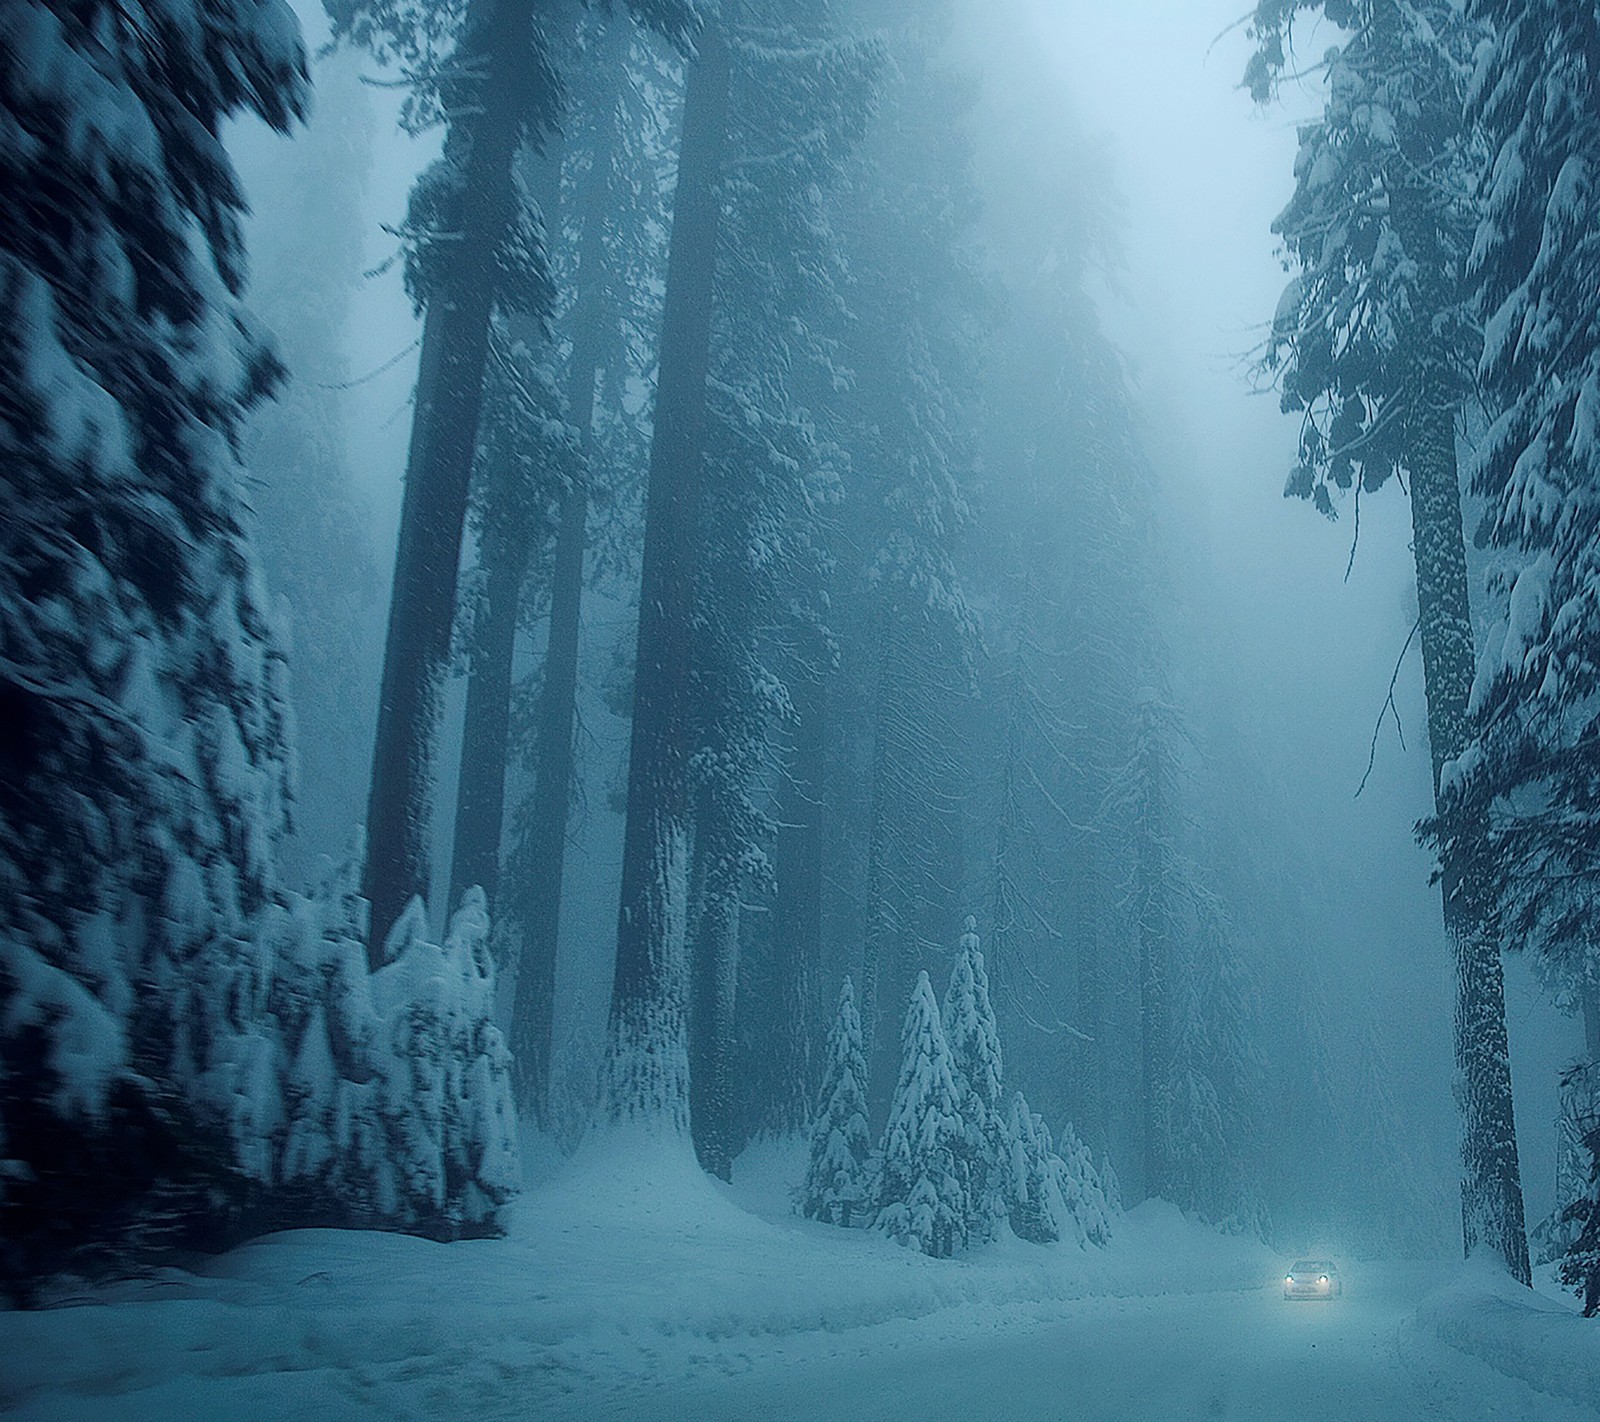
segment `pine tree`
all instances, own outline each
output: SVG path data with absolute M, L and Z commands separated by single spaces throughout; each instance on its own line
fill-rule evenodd
M 866 1101 L 866 1069 L 860 1022 L 851 979 L 847 975 L 842 986 L 837 1014 L 827 1041 L 827 1061 L 810 1137 L 810 1155 L 801 1208 L 806 1217 L 846 1227 L 867 1225 L 872 1215 L 874 1196 L 874 1162 Z
M 283 131 L 300 115 L 307 89 L 298 27 L 284 5 L 153 0 L 135 16 L 114 5 L 65 6 L 22 0 L 0 10 L 0 215 L 0 722 L 0 1128 L 9 1160 L 2 1270 L 10 1275 L 116 1239 L 164 1191 L 177 1229 L 195 1234 L 228 1216 L 247 1167 L 230 1143 L 232 1067 L 246 1056 L 251 1029 L 234 1014 L 247 920 L 274 892 L 290 765 L 284 660 L 257 567 L 238 459 L 246 412 L 273 388 L 279 367 L 237 302 L 244 283 L 241 191 L 218 133 L 234 115 L 253 114 Z
M 905 1019 L 901 1066 L 883 1143 L 876 1226 L 900 1243 L 936 1257 L 948 1257 L 966 1244 L 973 1205 L 965 1183 L 961 1160 L 966 1135 L 951 1056 L 928 975 L 919 973 Z
M 1286 29 L 1301 8 L 1318 8 L 1354 33 L 1329 60 L 1329 99 L 1321 121 L 1302 128 L 1294 197 L 1275 224 L 1298 268 L 1274 319 L 1268 364 L 1281 369 L 1284 409 L 1302 413 L 1301 458 L 1285 489 L 1332 516 L 1337 494 L 1376 491 L 1397 469 L 1408 472 L 1430 745 L 1436 800 L 1448 790 L 1447 766 L 1465 749 L 1474 653 L 1456 454 L 1457 414 L 1465 394 L 1473 341 L 1463 271 L 1476 215 L 1471 196 L 1477 159 L 1462 119 L 1464 77 L 1479 34 L 1447 0 L 1415 5 L 1383 0 L 1302 5 L 1299 0 L 1262 0 L 1254 21 L 1259 47 L 1246 80 L 1265 99 L 1285 59 Z M 1452 819 L 1440 864 L 1444 919 L 1458 978 L 1454 1044 L 1463 1116 L 1463 1243 L 1468 1252 L 1483 1244 L 1496 1251 L 1519 1282 L 1529 1277 L 1505 1022 L 1502 970 L 1485 872 L 1485 825 L 1481 816 Z
M 1003 1060 L 975 918 L 968 918 L 943 1004 L 943 1029 L 949 1045 L 963 1123 L 961 1162 L 972 1212 L 968 1225 L 969 1236 L 980 1240 L 994 1237 L 1007 1212 L 1006 1177 L 1012 1152 L 1005 1109 Z
M 702 31 L 687 80 L 667 275 L 644 527 L 618 927 L 602 1108 L 609 1120 L 684 1135 L 689 1127 L 687 1015 L 690 986 L 685 936 L 688 913 L 690 690 L 695 544 L 705 432 L 715 268 L 721 210 L 720 187 L 726 155 L 730 62 L 726 37 L 714 23 Z
M 1007 1180 L 1007 1201 L 1011 1226 L 1020 1239 L 1047 1245 L 1067 1238 L 1081 1247 L 1103 1245 L 1110 1239 L 1111 1219 L 1121 1206 L 1116 1202 L 1114 1177 L 1096 1170 L 1088 1151 L 1067 1124 L 1058 1150 L 1041 1115 L 1031 1112 L 1021 1091 L 1013 1095 L 1008 1116 L 1007 1138 L 1011 1151 Z
M 1467 270 L 1485 325 L 1479 373 L 1492 421 L 1471 465 L 1473 490 L 1488 500 L 1478 538 L 1508 552 L 1514 564 L 1493 586 L 1505 599 L 1505 616 L 1483 652 L 1473 693 L 1471 741 L 1452 765 L 1435 834 L 1451 853 L 1464 825 L 1488 819 L 1484 870 L 1515 944 L 1525 944 L 1560 1001 L 1585 1013 L 1592 1055 L 1600 1048 L 1600 958 L 1595 952 L 1600 909 L 1592 878 L 1600 853 L 1600 723 L 1593 697 L 1600 680 L 1600 429 L 1600 101 L 1600 19 L 1592 5 L 1533 0 L 1485 0 L 1468 8 L 1492 27 L 1469 100 L 1491 150 L 1481 189 L 1483 206 Z
M 522 189 L 515 162 L 524 144 L 537 150 L 560 120 L 561 82 L 553 54 L 552 16 L 533 0 L 472 0 L 461 17 L 431 0 L 340 0 L 330 6 L 337 34 L 399 60 L 414 88 L 405 116 L 414 129 L 446 120 L 444 154 L 413 190 L 406 223 L 408 288 L 425 317 L 381 691 L 373 777 L 369 799 L 367 887 L 376 935 L 385 934 L 412 895 L 427 893 L 434 747 L 439 695 L 455 617 L 457 572 L 467 516 L 471 469 L 477 450 L 492 320 L 495 314 L 546 316 L 554 299 L 540 221 Z M 693 6 L 680 0 L 639 0 L 633 11 L 677 40 L 686 40 L 697 23 Z

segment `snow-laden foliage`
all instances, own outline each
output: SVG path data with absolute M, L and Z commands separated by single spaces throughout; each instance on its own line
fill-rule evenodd
M 971 1215 L 968 1232 L 976 1240 L 996 1236 L 1007 1213 L 1007 1179 L 1011 1153 L 1005 1109 L 1003 1060 L 975 918 L 968 917 L 942 1006 L 943 1026 L 959 1095 L 963 1129 L 960 1158 Z
M 285 4 L 154 0 L 134 14 L 114 5 L 64 6 L 21 0 L 0 11 L 0 723 L 0 1094 L 14 1232 L 77 1247 L 118 1231 L 121 1203 L 183 1175 L 199 1193 L 230 1174 L 220 1119 L 229 1107 L 204 1087 L 249 1027 L 211 996 L 237 970 L 236 935 L 273 890 L 290 773 L 284 663 L 250 542 L 238 453 L 246 411 L 271 390 L 279 368 L 242 309 L 241 193 L 218 134 L 231 116 L 252 113 L 285 130 L 305 103 L 304 61 L 297 25 Z
M 841 989 L 837 1013 L 828 1037 L 826 1062 L 811 1134 L 809 1162 L 803 1188 L 802 1213 L 807 1217 L 847 1227 L 870 1224 L 873 1209 L 875 1162 L 867 1113 L 866 1070 L 860 1020 L 855 1005 L 853 983 L 847 975 Z
M 494 1019 L 494 968 L 488 949 L 489 924 L 481 890 L 466 893 L 442 945 L 429 942 L 420 902 L 413 902 L 385 943 L 384 966 L 368 975 L 360 920 L 364 909 L 349 872 L 310 898 L 290 900 L 267 921 L 263 960 L 272 966 L 268 1005 L 279 1035 L 280 1108 L 266 1098 L 255 1109 L 262 1181 L 280 1197 L 272 1212 L 290 1219 L 394 1227 L 445 1238 L 497 1232 L 499 1208 L 517 1191 L 520 1171 L 507 1051 Z M 258 1128 L 281 1113 L 281 1125 Z
M 1340 495 L 1376 490 L 1414 455 L 1415 415 L 1439 396 L 1430 380 L 1462 395 L 1476 348 L 1462 272 L 1475 216 L 1473 192 L 1476 152 L 1460 116 L 1469 63 L 1479 31 L 1450 0 L 1326 0 L 1261 0 L 1251 30 L 1259 46 L 1245 78 L 1259 102 L 1269 98 L 1287 61 L 1290 29 L 1300 11 L 1317 10 L 1352 34 L 1326 56 L 1327 98 L 1321 118 L 1300 128 L 1294 196 L 1274 223 L 1293 265 L 1264 351 L 1263 366 L 1281 382 L 1283 409 L 1301 414 L 1300 455 L 1284 494 L 1311 500 L 1324 515 L 1336 517 Z
M 972 1209 L 961 1159 L 965 1142 L 965 1128 L 951 1055 L 928 974 L 920 973 L 905 1017 L 901 1066 L 883 1143 L 876 1226 L 900 1243 L 936 1257 L 949 1257 L 968 1242 Z
M 1450 843 L 1456 817 L 1490 819 L 1486 862 L 1515 943 L 1535 947 L 1539 966 L 1566 1005 L 1600 992 L 1600 962 L 1592 950 L 1600 924 L 1593 878 L 1600 856 L 1600 726 L 1595 693 L 1600 687 L 1600 19 L 1593 5 L 1541 0 L 1485 0 L 1468 8 L 1493 26 L 1477 68 L 1471 104 L 1490 145 L 1481 216 L 1468 267 L 1486 324 L 1479 373 L 1492 420 L 1472 465 L 1473 488 L 1488 500 L 1479 535 L 1515 560 L 1491 590 L 1504 595 L 1505 619 L 1483 651 L 1472 696 L 1472 740 L 1451 768 L 1440 823 Z
M 1119 1209 L 1114 1190 L 1095 1167 L 1089 1152 L 1067 1124 L 1058 1147 L 1041 1115 L 1031 1112 L 1021 1090 L 1012 1097 L 1007 1120 L 1006 1137 L 1010 1151 L 1007 1186 L 1008 1213 L 1012 1230 L 1020 1238 L 1040 1244 L 1069 1240 L 1083 1247 L 1104 1245 L 1110 1237 L 1112 1219 Z

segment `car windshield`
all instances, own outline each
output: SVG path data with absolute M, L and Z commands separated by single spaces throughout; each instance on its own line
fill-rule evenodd
M 1304 1273 L 1327 1273 L 1333 1267 L 1328 1261 L 1308 1260 L 1302 1260 L 1296 1262 L 1291 1268 L 1290 1272 L 1295 1274 Z

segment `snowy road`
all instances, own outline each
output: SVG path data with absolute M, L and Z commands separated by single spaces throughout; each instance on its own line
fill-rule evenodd
M 1340 1422 L 1600 1422 L 1600 1331 L 1560 1301 L 1458 1265 L 1344 1264 L 1346 1296 L 1326 1304 L 1284 1302 L 1277 1279 L 1283 1260 L 1257 1242 L 1215 1233 L 1154 1202 L 1120 1218 L 1108 1249 L 1041 1248 L 1008 1239 L 954 1260 L 931 1260 L 873 1235 L 799 1220 L 785 1200 L 795 1164 L 776 1156 L 735 1191 L 707 1180 L 689 1158 L 646 1159 L 634 1148 L 625 1163 L 598 1150 L 528 1192 L 508 1238 L 447 1245 L 375 1232 L 310 1230 L 265 1237 L 195 1269 L 112 1283 L 62 1301 L 74 1306 L 0 1314 L 0 1415 L 22 1422 L 940 1422 L 1184 1422 L 1188 1419 L 1336 1419 Z
M 1421 1298 L 1439 1282 L 1438 1269 L 1420 1266 L 1371 1266 L 1351 1279 L 1346 1297 L 1328 1304 L 1285 1302 L 1275 1288 L 1122 1300 L 1099 1298 L 1052 1305 L 1053 1320 L 997 1331 L 976 1325 L 965 1336 L 923 1335 L 897 1327 L 863 1330 L 780 1366 L 772 1360 L 717 1384 L 545 1401 L 537 1414 L 544 1418 L 717 1422 L 979 1422 L 989 1418 L 1036 1422 L 1128 1422 L 1132 1419 L 1356 1419 L 1360 1422 L 1412 1422 L 1425 1418 L 1544 1422 L 1598 1416 L 1505 1377 L 1463 1353 L 1422 1335 L 1407 1321 Z

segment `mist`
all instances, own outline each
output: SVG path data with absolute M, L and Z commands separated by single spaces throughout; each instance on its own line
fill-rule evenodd
M 1248 1416 L 1284 1392 L 1349 1395 L 1359 1416 L 1592 1416 L 1598 994 L 1591 958 L 1594 493 L 1592 247 L 1561 174 L 1600 158 L 1593 122 L 1518 127 L 1600 95 L 1591 53 L 1544 73 L 1529 35 L 1578 55 L 1600 12 L 1541 4 L 1143 0 L 740 1 L 263 6 L 238 24 L 235 85 L 195 47 L 187 89 L 117 59 L 122 108 L 45 92 L 85 50 L 50 0 L 5 24 L 0 99 L 24 145 L 5 182 L 20 218 L 0 229 L 15 574 L 1 597 L 15 744 L 4 771 L 0 1005 L 1 1402 L 20 1416 Z M 41 157 L 80 103 L 86 173 L 138 172 L 159 203 L 62 196 Z M 199 124 L 198 160 L 159 116 L 171 101 Z

